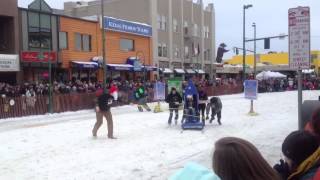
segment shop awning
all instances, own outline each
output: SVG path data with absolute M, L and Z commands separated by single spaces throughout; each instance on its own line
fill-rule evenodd
M 140 72 L 144 71 L 144 69 L 145 68 L 146 68 L 145 70 L 147 71 L 157 71 L 157 68 L 154 66 L 143 66 L 142 65 L 141 70 L 135 70 L 133 65 L 129 64 L 107 64 L 107 68 L 111 70 L 118 71 L 135 71 Z
M 206 74 L 204 73 L 206 72 L 201 69 L 196 69 L 196 71 L 195 69 L 196 73 L 201 74 Z
M 164 68 L 160 69 L 161 72 L 165 74 L 172 74 L 173 72 L 171 69 L 167 68 Z
M 157 71 L 157 67 L 153 66 L 147 66 L 149 65 L 145 66 L 142 66 L 142 70 L 144 70 L 145 67 L 146 69 L 146 71 Z
M 185 74 L 185 71 L 182 69 L 177 68 L 173 70 L 178 74 Z
M 99 68 L 98 63 L 94 62 L 77 61 L 72 61 L 72 67 L 83 69 L 95 69 Z
M 195 74 L 196 72 L 194 70 L 190 69 L 186 69 L 186 73 L 189 74 Z
M 133 71 L 133 66 L 129 64 L 107 64 L 107 68 L 111 69 L 109 70 L 122 71 Z

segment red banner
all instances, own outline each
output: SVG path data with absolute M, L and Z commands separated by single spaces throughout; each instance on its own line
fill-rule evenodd
M 21 53 L 21 57 L 23 62 L 48 62 L 50 58 L 51 62 L 55 62 L 56 60 L 56 52 L 43 52 L 41 55 L 40 52 L 31 52 L 27 51 L 29 52 L 23 52 Z

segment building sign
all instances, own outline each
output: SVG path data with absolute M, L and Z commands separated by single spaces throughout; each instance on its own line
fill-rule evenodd
M 308 7 L 297 7 L 299 8 L 295 8 L 289 9 L 288 13 L 289 23 L 289 53 L 290 67 L 293 69 L 309 69 L 310 67 L 310 8 Z
M 21 54 L 21 58 L 23 62 L 48 62 L 50 58 L 51 62 L 55 62 L 56 60 L 56 52 L 42 52 L 44 53 L 36 52 L 31 52 L 27 51 L 29 52 L 22 52 Z
M 258 98 L 258 81 L 256 80 L 246 80 L 244 83 L 244 94 L 246 99 L 255 100 Z
M 0 72 L 16 72 L 20 70 L 19 57 L 18 55 L 12 55 L 4 54 L 0 54 Z
M 128 33 L 133 34 L 150 37 L 152 36 L 152 28 L 150 25 L 139 23 L 122 20 L 109 17 L 104 17 L 104 27 L 105 29 L 115 31 Z

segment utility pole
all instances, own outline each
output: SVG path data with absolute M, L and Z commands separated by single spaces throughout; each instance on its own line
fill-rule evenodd
M 106 93 L 106 54 L 105 50 L 106 46 L 106 36 L 104 28 L 104 0 L 101 0 L 101 19 L 102 17 L 101 21 L 102 25 L 101 23 L 102 29 L 101 28 L 102 38 L 102 49 L 103 65 L 103 92 Z
M 254 40 L 255 38 L 254 43 L 254 79 L 256 76 L 256 69 L 257 63 L 256 48 L 256 23 L 252 23 L 254 24 L 252 25 L 254 29 Z

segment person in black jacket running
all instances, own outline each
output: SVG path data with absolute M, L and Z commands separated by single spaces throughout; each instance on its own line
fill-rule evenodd
M 177 124 L 178 116 L 179 116 L 178 111 L 178 109 L 180 105 L 182 102 L 182 98 L 180 94 L 178 93 L 174 87 L 172 87 L 171 91 L 167 96 L 166 98 L 166 102 L 169 103 L 169 108 L 170 114 L 168 122 L 169 125 L 171 125 L 173 115 L 173 111 L 175 111 L 175 124 Z

